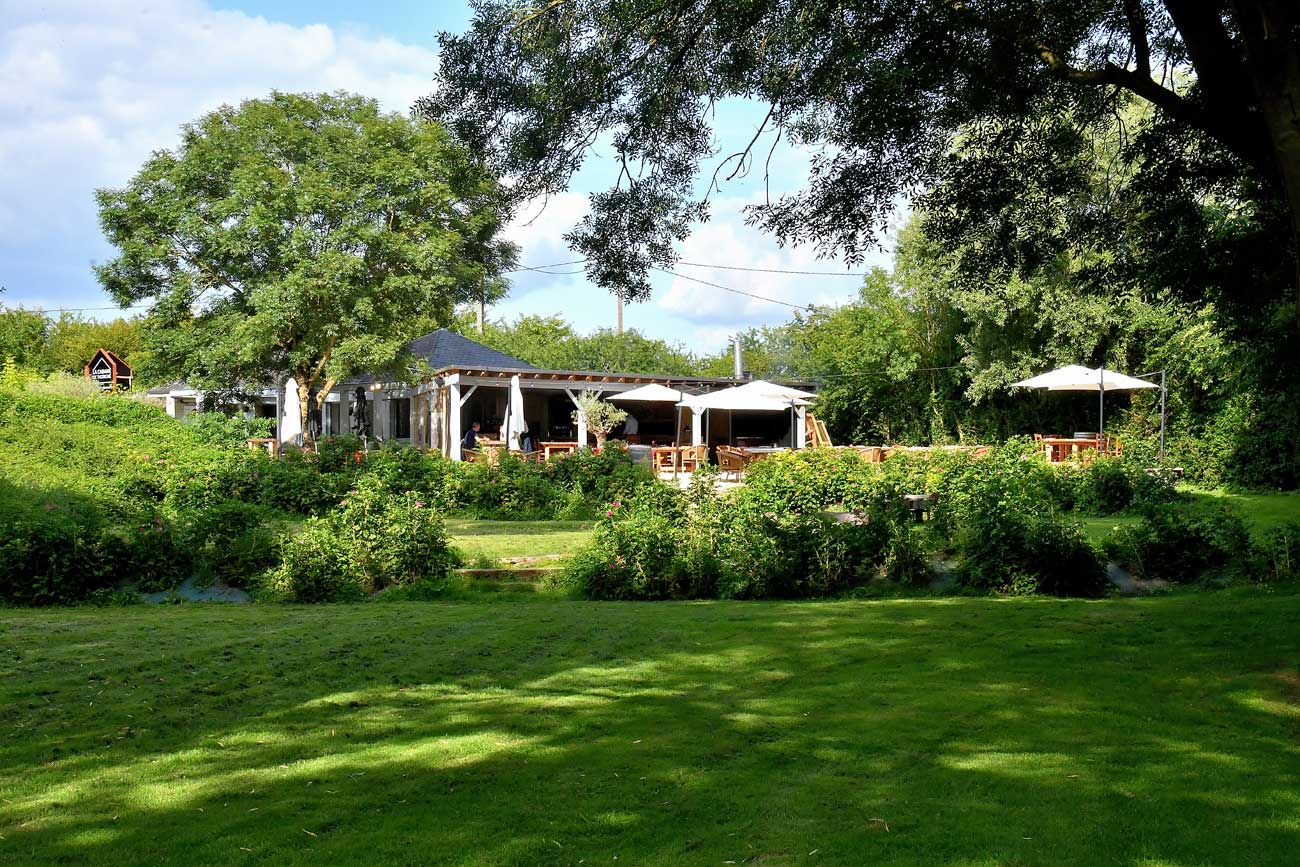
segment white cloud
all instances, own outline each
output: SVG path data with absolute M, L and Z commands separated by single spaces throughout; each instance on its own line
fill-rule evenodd
M 784 321 L 794 312 L 791 306 L 830 305 L 851 301 L 861 281 L 851 276 L 838 276 L 850 272 L 835 260 L 819 259 L 811 247 L 780 247 L 772 237 L 744 224 L 743 207 L 753 200 L 731 198 L 714 203 L 715 219 L 698 227 L 681 247 L 681 261 L 766 270 L 735 270 L 719 267 L 699 267 L 680 264 L 666 291 L 656 301 L 663 310 L 695 324 L 699 340 L 715 337 L 719 329 L 732 329 Z M 782 271 L 829 272 L 837 276 L 822 276 L 776 273 Z M 694 278 L 738 290 L 732 293 L 686 279 Z
M 233 11 L 219 11 L 198 0 L 159 0 L 149 3 L 81 2 L 0 2 L 0 228 L 0 282 L 9 285 L 9 304 L 49 292 L 67 292 L 73 287 L 42 285 L 41 258 L 74 259 L 81 272 L 79 299 L 97 300 L 88 260 L 111 255 L 97 228 L 93 189 L 124 184 L 153 150 L 175 146 L 180 125 L 224 104 L 267 95 L 271 91 L 352 91 L 377 98 L 385 109 L 406 113 L 415 98 L 427 92 L 437 64 L 434 52 L 386 38 L 367 37 L 319 25 L 297 27 Z

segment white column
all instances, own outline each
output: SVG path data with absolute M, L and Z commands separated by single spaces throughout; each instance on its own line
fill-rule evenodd
M 795 436 L 796 448 L 803 449 L 807 447 L 806 407 L 800 406 L 796 408 L 796 427 Z
M 697 407 L 690 407 L 692 416 L 691 443 L 694 447 L 703 443 L 703 428 L 704 410 Z
M 176 417 L 177 407 L 175 398 L 169 395 L 165 400 L 166 407 L 165 410 L 168 415 L 174 418 Z
M 588 430 L 585 415 L 579 412 L 576 421 L 577 428 L 576 439 L 578 447 L 583 448 L 588 445 Z
M 461 429 L 462 422 L 461 391 L 459 382 L 449 384 L 448 419 L 449 457 L 454 461 L 462 461 L 461 442 L 463 435 Z

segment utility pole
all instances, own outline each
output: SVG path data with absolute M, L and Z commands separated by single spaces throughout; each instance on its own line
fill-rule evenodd
M 741 336 L 738 332 L 733 339 L 733 349 L 734 379 L 739 380 L 744 379 L 743 360 L 743 352 Z
M 623 300 L 621 290 L 616 290 L 616 329 L 618 335 L 622 335 L 624 331 L 623 318 Z
M 484 333 L 485 323 L 485 275 L 481 275 L 480 280 L 480 290 L 477 303 L 477 330 L 481 337 Z

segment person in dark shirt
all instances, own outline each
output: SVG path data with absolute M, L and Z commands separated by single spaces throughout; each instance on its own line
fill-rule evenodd
M 477 446 L 477 435 L 480 429 L 480 422 L 474 421 L 462 440 L 463 449 L 474 450 Z

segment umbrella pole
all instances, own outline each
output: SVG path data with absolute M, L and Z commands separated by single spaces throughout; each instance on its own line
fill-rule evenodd
M 1099 441 L 1104 439 L 1104 367 L 1099 369 Z M 1102 443 L 1099 442 L 1099 448 Z
M 1161 398 L 1160 407 L 1161 419 L 1160 434 L 1159 457 L 1161 467 L 1163 467 L 1165 460 L 1166 390 L 1166 370 L 1161 370 Z

